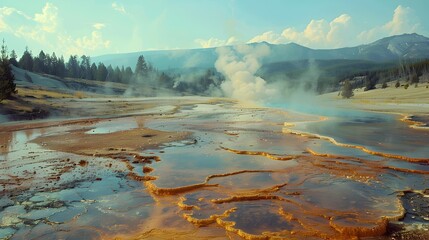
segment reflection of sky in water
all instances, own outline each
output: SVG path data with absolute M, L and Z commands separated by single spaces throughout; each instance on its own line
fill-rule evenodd
M 337 109 L 322 108 L 317 112 L 325 116 L 329 116 L 328 120 L 317 122 L 297 124 L 295 129 L 303 131 L 322 135 L 332 137 L 340 143 L 344 143 L 358 145 L 367 147 L 371 150 L 420 158 L 427 158 L 427 143 L 429 140 L 429 131 L 424 131 L 411 128 L 406 123 L 399 121 L 399 116 L 395 115 L 368 112 L 355 110 Z
M 196 190 L 185 194 L 189 202 L 202 207 L 194 212 L 200 217 L 208 217 L 212 214 L 220 214 L 234 206 L 238 209 L 224 220 L 236 221 L 236 227 L 251 233 L 259 234 L 264 231 L 303 229 L 299 224 L 287 220 L 278 214 L 281 207 L 304 222 L 330 225 L 322 216 L 339 216 L 345 211 L 351 219 L 368 219 L 396 215 L 397 199 L 395 191 L 412 188 L 419 189 L 427 187 L 427 175 L 398 172 L 390 169 L 372 169 L 370 164 L 355 162 L 346 156 L 361 158 L 385 166 L 407 169 L 429 171 L 428 165 L 411 163 L 374 156 L 356 149 L 339 147 L 323 140 L 282 133 L 283 122 L 293 120 L 293 114 L 283 115 L 270 110 L 233 108 L 232 104 L 196 104 L 183 107 L 171 118 L 161 118 L 145 122 L 145 127 L 166 131 L 192 131 L 190 139 L 164 144 L 157 149 L 145 149 L 141 155 L 157 155 L 162 160 L 151 164 L 133 163 L 135 173 L 142 175 L 142 166 L 151 166 L 155 171 L 150 175 L 159 177 L 152 183 L 161 188 L 170 188 L 202 183 L 208 175 L 229 173 L 244 170 L 274 170 L 278 172 L 260 172 L 244 173 L 211 179 L 208 183 L 220 186 Z M 22 224 L 24 220 L 16 217 L 23 216 L 28 219 L 60 223 L 71 232 L 58 233 L 53 229 L 48 230 L 36 225 L 41 236 L 49 232 L 59 237 L 77 239 L 84 233 L 82 226 L 88 227 L 85 233 L 96 237 L 102 232 L 109 236 L 118 232 L 125 233 L 136 232 L 135 227 L 149 219 L 160 222 L 161 227 L 169 223 L 161 221 L 158 214 L 173 209 L 174 221 L 184 221 L 175 204 L 180 195 L 154 198 L 147 192 L 144 184 L 126 177 L 126 172 L 117 170 L 124 165 L 118 160 L 81 156 L 51 151 L 29 141 L 42 134 L 60 133 L 58 128 L 48 128 L 43 130 L 15 132 L 8 146 L 8 152 L 0 156 L 11 165 L 21 159 L 27 160 L 34 156 L 33 162 L 16 167 L 16 169 L 45 167 L 53 159 L 75 158 L 88 160 L 89 166 L 77 168 L 83 172 L 66 172 L 61 178 L 75 184 L 51 191 L 29 192 L 22 200 L 28 202 L 29 207 L 8 206 L 0 212 L 0 239 L 17 231 L 16 238 L 24 237 L 35 227 L 30 225 L 20 228 L 13 224 L 5 226 L 4 222 L 13 218 Z M 320 109 L 319 114 L 331 117 L 327 121 L 298 124 L 297 129 L 334 137 L 337 141 L 367 146 L 372 149 L 412 156 L 426 157 L 428 149 L 423 147 L 428 139 L 426 133 L 411 129 L 404 123 L 398 121 L 396 116 L 355 111 L 331 112 Z M 234 202 L 215 205 L 209 200 L 229 197 L 237 193 L 264 189 L 287 183 L 276 191 L 259 193 L 275 195 L 291 201 L 273 201 L 265 200 Z M 104 134 L 138 128 L 135 118 L 130 117 L 95 123 L 86 134 Z M 274 160 L 258 155 L 235 154 L 220 147 L 243 151 L 264 152 L 281 155 L 303 155 L 308 158 L 283 161 Z M 333 159 L 312 156 L 305 151 L 309 147 L 317 152 L 342 155 L 346 158 L 317 165 L 313 164 Z M 363 173 L 374 176 L 374 180 L 360 182 L 352 177 Z M 173 110 L 172 105 L 150 110 L 155 113 Z M 335 170 L 336 164 L 349 171 Z M 117 163 L 112 169 L 105 166 L 109 163 Z M 175 222 L 170 225 L 183 225 L 183 222 Z M 89 129 L 86 124 L 82 129 Z
M 41 158 L 39 153 L 43 152 L 42 148 L 38 145 L 30 142 L 32 140 L 36 138 L 41 135 L 40 130 L 30 130 L 28 131 L 18 131 L 13 133 L 8 141 L 8 151 L 0 154 L 0 160 L 7 160 L 2 164 L 13 165 L 20 165 L 20 160 L 33 156 L 36 160 Z M 35 166 L 30 166 L 23 164 L 20 168 L 27 168 L 27 170 L 32 170 L 31 168 Z
M 86 133 L 89 134 L 104 134 L 111 133 L 128 130 L 134 129 L 138 127 L 138 125 L 135 119 L 133 118 L 128 118 L 124 119 L 114 119 L 107 121 L 103 121 L 98 123 L 94 125 L 92 129 L 87 131 Z
M 155 170 L 155 175 L 161 176 L 155 183 L 161 187 L 175 187 L 203 182 L 206 176 L 210 175 L 247 169 L 270 169 L 282 167 L 283 168 L 294 165 L 294 161 L 267 161 L 265 157 L 259 156 L 238 155 L 233 153 L 228 152 L 219 148 L 220 144 L 229 142 L 229 136 L 223 133 L 216 133 L 206 134 L 198 131 L 192 136 L 198 141 L 194 144 L 191 144 L 171 145 L 160 150 L 148 150 L 144 152 L 154 152 L 162 158 L 161 162 L 153 163 Z M 163 150 L 163 154 L 158 152 Z

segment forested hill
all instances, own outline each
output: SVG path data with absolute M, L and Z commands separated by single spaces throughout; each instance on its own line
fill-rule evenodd
M 270 48 L 270 54 L 262 59 L 262 64 L 268 64 L 277 62 L 306 60 L 310 59 L 319 60 L 336 60 L 340 59 L 351 60 L 362 60 L 376 62 L 387 62 L 396 61 L 400 59 L 424 59 L 429 58 L 429 38 L 413 33 L 415 34 L 405 34 L 384 38 L 369 44 L 353 47 L 334 49 L 312 49 L 293 43 L 276 45 L 263 42 L 250 44 L 255 45 L 264 44 Z M 217 48 L 208 48 L 204 49 L 176 50 L 154 51 L 145 51 L 132 53 L 118 54 L 112 54 L 94 57 L 93 62 L 101 62 L 106 65 L 119 66 L 123 65 L 133 67 L 137 59 L 140 55 L 144 55 L 147 61 L 152 63 L 159 70 L 194 68 L 212 68 L 217 58 Z M 226 46 L 225 48 L 230 48 L 233 46 Z

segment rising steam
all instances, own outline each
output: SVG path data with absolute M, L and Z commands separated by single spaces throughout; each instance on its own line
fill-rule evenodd
M 226 80 L 221 84 L 221 88 L 225 96 L 248 102 L 259 104 L 264 103 L 271 100 L 279 95 L 279 93 L 277 89 L 270 85 L 262 78 L 256 75 L 257 70 L 261 67 L 260 59 L 270 54 L 270 48 L 264 44 L 255 46 L 245 45 L 241 45 L 233 47 L 217 48 L 218 58 L 215 63 L 216 69 L 225 76 Z

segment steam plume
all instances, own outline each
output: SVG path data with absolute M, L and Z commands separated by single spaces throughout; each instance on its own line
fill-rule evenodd
M 255 46 L 245 45 L 241 45 L 233 47 L 217 48 L 218 58 L 215 64 L 216 69 L 226 77 L 226 81 L 222 83 L 221 88 L 226 96 L 238 99 L 244 101 L 259 104 L 265 103 L 266 101 L 271 100 L 273 96 L 276 97 L 280 94 L 274 87 L 269 85 L 265 80 L 255 74 L 261 65 L 259 59 L 270 54 L 270 48 L 264 44 Z

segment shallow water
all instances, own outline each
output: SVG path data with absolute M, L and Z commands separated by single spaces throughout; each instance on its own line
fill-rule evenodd
M 135 119 L 133 118 L 129 118 L 127 119 L 123 119 L 117 120 L 115 119 L 98 123 L 85 133 L 90 134 L 104 134 L 127 130 L 134 129 L 138 127 L 138 125 Z
M 301 130 L 332 137 L 340 142 L 368 147 L 371 150 L 396 154 L 417 158 L 423 158 L 427 157 L 427 142 L 429 139 L 429 131 L 420 130 L 411 128 L 407 123 L 399 121 L 399 116 L 370 113 L 362 113 L 362 116 L 356 117 L 357 116 L 336 117 L 330 120 L 311 124 L 306 124 L 299 129 Z
M 186 237 L 273 237 L 305 239 L 336 238 L 347 238 L 351 236 L 379 236 L 385 234 L 387 226 L 386 218 L 392 222 L 402 218 L 409 207 L 400 194 L 406 190 L 424 190 L 428 185 L 429 168 L 425 159 L 429 154 L 427 131 L 411 128 L 396 116 L 352 111 L 339 114 L 330 113 L 326 120 L 316 115 L 301 114 L 280 109 L 243 108 L 227 101 L 214 104 L 200 104 L 169 106 L 160 110 L 169 112 L 168 116 L 158 114 L 145 122 L 144 127 L 164 131 L 192 133 L 188 139 L 162 144 L 153 149 L 140 149 L 141 160 L 133 153 L 123 152 L 114 155 L 94 156 L 56 151 L 49 148 L 49 142 L 39 145 L 30 141 L 41 136 L 60 134 L 66 138 L 69 131 L 84 130 L 89 134 L 105 134 L 107 141 L 109 134 L 143 127 L 135 117 L 108 119 L 89 124 L 77 124 L 11 132 L 1 132 L 0 171 L 0 238 L 27 239 L 43 238 L 48 239 L 64 238 L 71 239 L 158 237 L 181 234 Z M 427 225 L 426 216 L 421 216 L 414 221 Z M 428 214 L 424 210 L 413 215 Z M 363 151 L 360 147 L 364 147 L 372 151 Z M 151 110 L 156 114 L 160 109 Z

